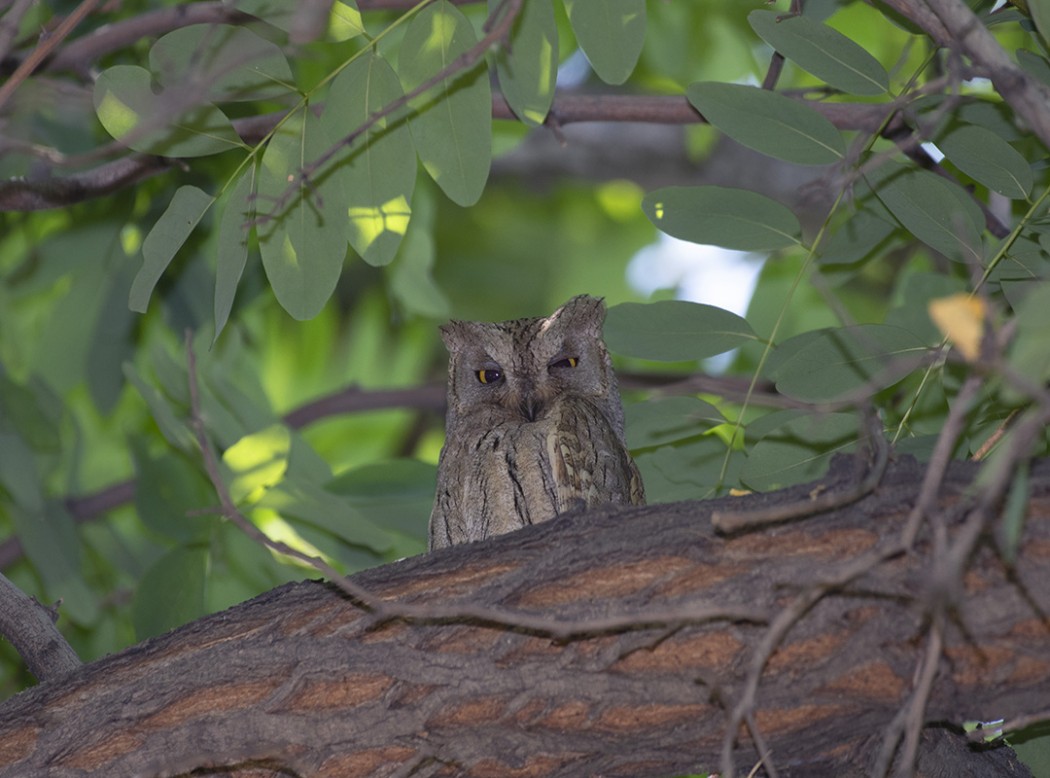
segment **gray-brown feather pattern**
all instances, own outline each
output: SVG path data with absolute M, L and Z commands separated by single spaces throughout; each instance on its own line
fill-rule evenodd
M 481 539 L 553 518 L 558 514 L 606 503 L 644 503 L 642 481 L 624 443 L 622 409 L 611 364 L 600 335 L 605 310 L 600 300 L 585 296 L 575 298 L 549 317 L 496 323 L 454 322 L 442 329 L 450 352 L 449 401 L 445 446 L 440 459 L 437 492 L 430 525 L 430 547 L 435 548 Z M 503 375 L 497 387 L 479 383 L 478 370 L 499 369 Z M 565 367 L 562 361 L 569 357 L 578 360 L 578 367 Z M 534 418 L 528 418 L 529 407 L 538 409 Z

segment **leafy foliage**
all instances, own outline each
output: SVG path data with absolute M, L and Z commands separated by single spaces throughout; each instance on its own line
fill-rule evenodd
M 1032 131 L 1026 103 L 998 83 L 973 81 L 988 68 L 923 46 L 930 37 L 860 2 L 812 2 L 796 17 L 762 3 L 645 4 L 642 0 L 422 3 L 393 12 L 338 1 L 311 35 L 291 2 L 252 0 L 217 23 L 182 22 L 153 40 L 130 40 L 21 83 L 7 105 L 9 153 L 0 158 L 0 200 L 9 210 L 0 239 L 0 527 L 20 544 L 2 547 L 5 574 L 46 602 L 61 598 L 68 631 L 83 656 L 93 656 L 308 573 L 248 541 L 215 513 L 214 486 L 202 467 L 195 422 L 221 454 L 222 477 L 245 514 L 270 535 L 350 570 L 422 552 L 440 434 L 437 392 L 411 392 L 442 381 L 443 360 L 434 325 L 448 317 L 499 319 L 541 313 L 580 291 L 606 295 L 611 305 L 605 333 L 625 376 L 627 430 L 652 501 L 706 497 L 735 489 L 769 489 L 818 477 L 834 452 L 866 450 L 868 408 L 899 450 L 927 457 L 953 412 L 962 419 L 952 455 L 988 459 L 988 481 L 1008 479 L 1011 501 L 1002 541 L 1013 554 L 1023 516 L 1025 468 L 1003 464 L 1046 453 L 1048 292 L 1047 141 Z M 683 143 L 698 163 L 697 186 L 631 166 L 590 171 L 602 183 L 548 180 L 532 150 L 533 137 L 572 122 L 581 103 L 555 79 L 583 57 L 603 87 L 666 95 L 676 121 L 709 122 L 687 129 Z M 662 292 L 645 305 L 625 281 L 624 267 L 658 232 L 692 243 L 762 253 L 765 262 L 750 308 L 744 316 Z M 1009 11 L 981 20 L 1018 62 L 1015 76 L 1050 77 L 1038 24 Z M 730 150 L 726 138 L 747 148 L 760 173 L 708 174 Z M 717 355 L 726 355 L 725 393 L 689 384 Z M 91 190 L 100 165 L 137 165 L 133 188 L 109 180 Z M 199 403 L 190 399 L 185 330 L 198 361 Z M 42 201 L 68 189 L 86 201 L 38 211 Z M 960 389 L 973 375 L 984 376 L 970 403 L 957 406 Z M 618 119 L 615 104 L 592 94 L 588 109 Z M 527 159 L 528 187 L 508 173 L 513 159 Z M 14 19 L 26 37 L 47 19 Z M 612 140 L 601 140 L 604 161 L 623 155 Z M 575 160 L 584 134 L 556 153 Z M 121 27 L 134 10 L 93 21 Z M 90 88 L 75 76 L 95 66 L 101 71 Z M 62 78 L 71 98 L 46 101 Z M 82 186 L 62 189 L 72 162 Z M 307 404 L 319 398 L 335 403 L 342 413 Z

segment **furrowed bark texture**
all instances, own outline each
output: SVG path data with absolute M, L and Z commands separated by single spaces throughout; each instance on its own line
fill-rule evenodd
M 853 481 L 852 461 L 841 459 L 824 482 L 768 495 L 590 513 L 367 571 L 353 579 L 386 600 L 419 604 L 479 606 L 566 622 L 587 620 L 595 629 L 559 640 L 541 631 L 459 619 L 378 621 L 328 584 L 307 582 L 283 587 L 22 693 L 0 705 L 0 777 L 173 775 L 204 767 L 235 775 L 361 776 L 408 775 L 533 776 L 666 776 L 719 767 L 727 718 L 741 695 L 753 654 L 770 629 L 767 623 L 727 618 L 689 622 L 705 605 L 732 613 L 754 612 L 770 623 L 803 592 L 899 535 L 919 488 L 923 468 L 908 460 L 893 463 L 875 492 L 844 509 L 726 539 L 711 532 L 709 513 L 802 501 Z M 932 722 L 1008 717 L 1044 709 L 1050 694 L 1050 471 L 1045 462 L 1033 469 L 1029 514 L 1016 566 L 1005 568 L 990 539 L 979 544 L 959 587 L 945 593 L 926 529 L 921 531 L 911 553 L 896 555 L 814 604 L 787 633 L 762 673 L 753 718 L 781 776 L 865 774 L 888 724 L 910 699 L 929 635 L 926 605 L 938 596 L 955 598 L 924 720 Z M 950 540 L 965 517 L 961 509 L 974 469 L 963 464 L 950 471 L 938 507 Z M 741 726 L 732 757 L 738 774 L 746 774 L 759 757 L 748 729 Z M 660 622 L 610 634 L 594 622 L 620 613 Z M 988 766 L 972 774 L 1024 774 Z

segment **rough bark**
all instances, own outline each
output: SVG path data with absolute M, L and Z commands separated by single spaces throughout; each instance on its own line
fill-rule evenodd
M 1050 462 L 1033 468 L 1028 518 L 1016 564 L 1005 566 L 991 534 L 979 543 L 958 580 L 945 575 L 934 549 L 960 536 L 974 468 L 959 464 L 948 473 L 934 517 L 922 526 L 910 551 L 859 564 L 899 540 L 924 472 L 910 460 L 893 463 L 874 492 L 839 510 L 728 538 L 717 537 L 708 521 L 714 510 L 751 510 L 845 488 L 856 480 L 851 460 L 842 459 L 823 483 L 767 495 L 589 513 L 367 571 L 353 580 L 386 601 L 443 607 L 440 619 L 375 617 L 326 583 L 288 585 L 21 693 L 0 706 L 0 776 L 171 775 L 205 767 L 241 775 L 664 776 L 717 768 L 724 752 L 740 775 L 759 761 L 753 734 L 762 737 L 780 776 L 868 775 L 887 728 L 908 707 L 931 644 L 931 602 L 951 600 L 927 702 L 918 721 L 951 723 L 1013 716 L 1043 710 L 1050 692 Z M 935 728 L 919 774 L 1021 775 L 1006 749 L 977 753 L 944 728 Z M 733 742 L 724 739 L 729 713 L 740 704 L 754 658 L 779 618 L 794 608 L 799 612 L 761 673 L 753 711 Z M 835 587 L 822 587 L 848 569 L 865 570 Z M 448 613 L 457 606 L 474 610 L 473 619 Z

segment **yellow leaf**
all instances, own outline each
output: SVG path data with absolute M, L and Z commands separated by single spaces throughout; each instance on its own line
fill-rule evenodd
M 928 304 L 928 312 L 931 319 L 940 331 L 968 361 L 974 361 L 979 355 L 986 310 L 983 300 L 963 293 L 931 300 Z

